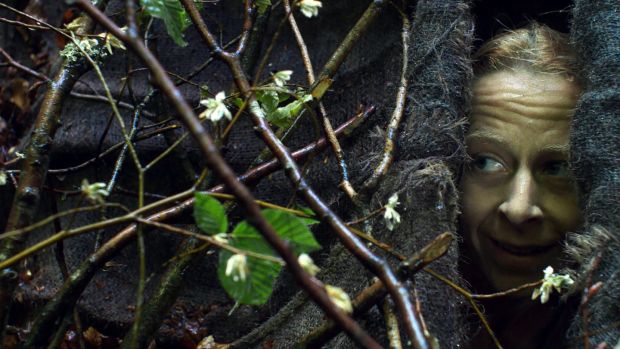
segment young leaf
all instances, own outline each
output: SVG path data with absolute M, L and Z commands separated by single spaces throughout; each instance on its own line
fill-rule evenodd
M 235 280 L 231 275 L 226 275 L 226 268 L 228 261 L 234 254 L 226 250 L 221 250 L 219 256 L 218 277 L 222 286 L 232 299 L 242 304 L 259 305 L 266 303 L 270 296 L 273 290 L 273 284 L 281 269 L 281 265 L 273 262 L 248 256 L 247 263 L 248 273 L 244 280 L 239 279 Z
M 271 6 L 271 0 L 257 0 L 255 1 L 255 5 L 257 8 L 258 12 L 260 15 L 264 14 L 267 9 Z
M 305 225 L 309 226 L 314 225 L 320 223 L 320 220 L 314 218 L 306 217 L 298 217 Z M 313 210 L 307 207 L 298 207 L 297 209 L 303 212 L 312 217 L 316 217 L 316 215 Z
M 230 252 L 223 249 L 220 253 L 218 272 L 218 276 L 223 287 L 232 298 L 243 304 L 264 304 L 271 294 L 275 280 L 279 273 L 281 268 L 279 264 L 254 257 L 247 256 L 247 276 L 243 280 L 239 278 L 235 279 L 230 275 L 226 275 L 226 267 L 229 259 L 234 255 Z M 274 228 L 280 237 L 288 241 L 296 254 L 307 253 L 321 248 L 304 222 L 292 214 L 283 211 L 272 209 L 262 210 L 263 215 Z M 265 255 L 278 256 L 258 231 L 246 221 L 242 221 L 233 230 L 229 245 L 244 251 L 250 251 Z
M 224 207 L 220 204 L 218 200 L 205 193 L 197 192 L 195 194 L 194 213 L 194 217 L 197 225 L 202 231 L 209 235 L 214 235 L 227 232 L 228 222 Z
M 303 102 L 307 102 L 313 99 L 310 95 L 306 95 L 300 100 L 298 99 L 282 107 L 277 108 L 276 110 L 271 112 L 266 110 L 266 117 L 269 122 L 279 127 L 283 128 L 287 128 L 291 123 L 296 116 L 303 110 L 304 106 Z
M 263 109 L 267 114 L 271 113 L 277 109 L 279 103 L 279 99 L 277 91 L 267 90 L 262 91 L 257 91 L 256 96 L 261 105 Z
M 176 44 L 182 47 L 186 46 L 187 44 L 183 37 L 183 33 L 190 24 L 191 23 L 184 9 L 179 0 L 140 0 L 140 4 L 144 7 L 146 13 L 151 16 L 163 20 L 168 34 L 169 34 Z
M 296 254 L 307 253 L 315 251 L 321 248 L 311 232 L 301 219 L 287 212 L 275 209 L 266 209 L 261 211 L 266 219 L 273 227 L 280 237 L 288 241 Z M 256 252 L 277 256 L 259 232 L 247 222 L 244 221 L 235 227 L 232 233 L 233 238 L 245 242 L 249 242 L 250 245 L 263 246 L 267 246 L 268 250 L 257 251 L 250 249 Z

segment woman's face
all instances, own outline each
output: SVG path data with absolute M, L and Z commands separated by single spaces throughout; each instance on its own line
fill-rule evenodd
M 495 290 L 504 290 L 540 279 L 546 266 L 560 267 L 561 243 L 566 233 L 579 227 L 581 220 L 575 184 L 567 167 L 570 121 L 580 91 L 577 85 L 557 75 L 502 71 L 486 75 L 479 79 L 474 86 L 470 129 L 466 137 L 468 152 L 473 160 L 467 167 L 460 184 L 462 195 L 462 213 L 460 221 L 466 245 L 472 258 Z

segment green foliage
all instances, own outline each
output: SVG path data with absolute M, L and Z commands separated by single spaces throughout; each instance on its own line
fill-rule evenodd
M 283 106 L 279 107 L 278 106 L 289 99 L 289 95 L 272 90 L 258 91 L 256 95 L 266 116 L 267 121 L 274 125 L 283 128 L 288 128 L 294 119 L 304 109 L 304 103 L 312 100 L 312 95 L 303 95 L 291 102 Z
M 186 46 L 187 44 L 183 37 L 183 33 L 191 23 L 189 18 L 179 0 L 140 0 L 140 4 L 144 7 L 145 12 L 152 17 L 163 20 L 168 34 L 169 34 L 176 44 L 182 47 Z
M 264 14 L 267 9 L 271 6 L 271 0 L 256 0 L 254 3 L 257 9 L 259 14 Z
M 298 217 L 302 222 L 308 226 L 314 225 L 319 223 L 320 221 L 314 218 L 304 217 Z M 316 216 L 315 212 L 311 209 L 306 207 L 298 207 L 297 209 L 303 212 L 309 216 L 314 217 Z
M 223 287 L 230 296 L 238 302 L 244 304 L 264 304 L 272 293 L 273 285 L 282 267 L 279 263 L 255 256 L 260 255 L 272 257 L 279 256 L 257 230 L 248 221 L 241 221 L 233 230 L 228 239 L 223 238 L 229 246 L 241 251 L 241 254 L 236 254 L 226 249 L 222 249 L 219 256 L 218 277 Z M 308 218 L 299 218 L 285 211 L 274 209 L 266 209 L 261 212 L 280 237 L 288 241 L 295 254 L 307 253 L 320 249 L 320 246 L 307 226 L 317 222 Z M 197 192 L 195 196 L 194 211 L 194 218 L 199 228 L 208 235 L 226 234 L 228 226 L 228 219 L 224 208 L 219 201 L 206 193 Z M 312 214 L 312 210 L 306 210 L 307 214 Z M 247 255 L 249 252 L 254 256 Z
M 244 279 L 239 277 L 235 278 L 231 273 L 227 273 L 227 267 L 230 259 L 234 254 L 226 250 L 220 250 L 218 276 L 222 285 L 229 295 L 239 303 L 256 305 L 263 304 L 267 301 L 273 290 L 273 284 L 281 269 L 281 264 L 247 255 L 247 275 Z M 295 254 L 308 253 L 321 248 L 304 222 L 296 216 L 280 210 L 267 209 L 262 211 L 266 219 L 274 228 L 280 237 L 288 241 Z M 229 245 L 238 249 L 275 257 L 279 256 L 257 230 L 246 221 L 242 221 L 233 230 Z
M 304 108 L 304 103 L 309 101 L 313 98 L 309 95 L 307 95 L 301 100 L 296 99 L 296 100 L 282 107 L 277 108 L 275 111 L 266 115 L 267 120 L 271 123 L 279 127 L 284 128 L 288 128 L 294 120 Z
M 196 192 L 195 196 L 194 211 L 194 216 L 197 226 L 204 232 L 209 235 L 214 235 L 226 232 L 228 227 L 228 221 L 224 207 L 220 203 L 219 201 L 206 193 Z

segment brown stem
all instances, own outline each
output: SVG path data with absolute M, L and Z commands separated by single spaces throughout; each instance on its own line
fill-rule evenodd
M 91 94 L 86 94 L 73 91 L 70 94 L 71 97 L 86 100 L 99 102 L 109 104 L 110 100 L 104 96 Z M 129 103 L 121 101 L 113 100 L 113 102 L 117 104 L 120 108 L 131 110 L 135 110 L 135 106 Z M 152 112 L 146 111 L 141 111 L 145 116 L 149 118 L 153 118 L 156 116 Z
M 361 241 L 353 234 L 342 220 L 324 203 L 308 184 L 302 176 L 298 166 L 286 148 L 272 131 L 266 120 L 247 79 L 244 74 L 238 57 L 221 49 L 217 44 L 198 11 L 192 0 L 180 0 L 183 4 L 200 34 L 211 49 L 227 64 L 240 91 L 249 104 L 250 115 L 257 131 L 272 152 L 284 166 L 287 175 L 292 184 L 319 217 L 331 226 L 337 234 L 344 246 L 356 256 L 368 269 L 382 280 L 394 300 L 405 323 L 407 332 L 415 348 L 431 348 L 429 338 L 423 331 L 419 314 L 412 303 L 408 290 L 391 269 L 388 263 L 382 258 L 376 255 Z M 323 289 L 319 290 L 308 284 L 308 289 L 312 290 L 309 294 L 330 317 L 334 318 L 357 343 L 364 346 L 377 345 L 375 341 L 366 334 L 361 332 L 358 324 L 343 313 L 329 306 L 331 302 L 323 303 L 320 295 L 326 294 Z M 293 274 L 298 277 L 296 269 L 292 268 Z M 297 278 L 305 286 L 303 278 Z M 285 260 L 289 263 L 286 256 L 282 255 Z M 289 253 L 284 248 L 283 253 Z
M 354 45 L 358 42 L 360 37 L 368 30 L 370 26 L 382 11 L 388 2 L 383 0 L 374 0 L 368 7 L 354 26 L 348 33 L 336 50 L 325 65 L 311 89 L 313 97 L 317 100 L 320 100 L 331 85 L 333 81 L 334 76 L 352 49 Z
M 402 28 L 401 35 L 402 47 L 402 61 L 401 76 L 396 101 L 396 105 L 386 131 L 385 144 L 382 159 L 370 177 L 366 180 L 362 186 L 362 193 L 368 193 L 377 186 L 388 171 L 394 157 L 395 140 L 402 117 L 404 113 L 407 93 L 408 80 L 407 79 L 410 36 L 411 25 L 407 17 L 403 14 L 402 19 Z
M 136 225 L 134 224 L 124 229 L 109 240 L 80 265 L 51 301 L 46 304 L 32 326 L 32 330 L 25 347 L 35 347 L 46 341 L 52 330 L 62 321 L 65 309 L 72 307 L 97 271 L 110 259 L 136 236 Z M 176 197 L 167 198 L 163 201 L 176 202 L 180 200 L 185 200 L 173 206 L 150 215 L 146 220 L 157 222 L 168 220 L 176 217 L 192 207 L 194 201 L 193 197 L 188 199 L 188 195 L 180 195 Z M 239 177 L 239 181 L 254 182 L 272 173 L 280 168 L 280 163 L 274 159 L 251 170 Z M 336 134 L 348 134 L 364 120 L 375 111 L 375 107 L 368 107 L 365 112 L 355 116 L 347 121 L 336 130 Z M 327 143 L 325 139 L 321 139 L 293 153 L 297 161 L 302 161 L 307 157 L 312 154 L 325 149 Z M 223 184 L 209 190 L 209 192 L 223 192 L 225 188 Z
M 0 54 L 6 59 L 8 64 L 38 79 L 45 81 L 50 81 L 49 77 L 45 76 L 45 75 L 33 70 L 26 66 L 14 60 L 4 49 L 0 48 Z
M 311 86 L 315 81 L 314 72 L 308 50 L 302 35 L 297 24 L 293 13 L 290 4 L 290 0 L 284 0 L 283 2 L 287 18 L 288 18 L 289 24 L 293 32 L 299 49 L 303 64 L 307 74 L 307 81 Z
M 25 158 L 22 164 L 19 181 L 5 230 L 10 231 L 24 227 L 32 224 L 40 202 L 41 190 L 44 184 L 50 160 L 50 153 L 56 131 L 60 123 L 60 118 L 63 102 L 80 75 L 84 72 L 84 67 L 80 64 L 70 64 L 62 67 L 54 79 L 49 84 L 48 90 L 34 125 L 30 142 L 25 151 Z M 4 324 L 7 319 L 9 307 L 17 280 L 4 277 L 0 282 L 0 323 Z M 0 244 L 0 261 L 5 260 L 20 250 L 24 242 L 24 237 L 20 235 L 3 238 Z
M 400 333 L 397 318 L 395 312 L 394 314 L 393 306 L 389 300 L 390 299 L 384 299 L 381 307 L 386 324 L 387 334 L 389 342 L 389 349 L 402 349 L 403 347 L 402 342 L 400 337 Z
M 448 233 L 443 233 L 429 243 L 412 257 L 407 259 L 402 255 L 400 259 L 404 261 L 402 267 L 407 269 L 406 273 L 409 277 L 421 270 L 420 266 L 424 267 L 445 254 L 454 238 L 452 234 Z M 380 280 L 375 280 L 375 282 L 357 294 L 353 301 L 354 315 L 359 316 L 365 313 L 385 297 L 387 293 L 385 288 Z M 326 321 L 321 325 L 303 338 L 301 341 L 296 344 L 295 348 L 317 347 L 321 347 L 337 334 L 339 330 L 332 321 Z M 410 262 L 412 261 L 422 261 L 422 263 Z

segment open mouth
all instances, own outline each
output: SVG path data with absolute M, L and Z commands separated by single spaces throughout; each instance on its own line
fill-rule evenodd
M 533 256 L 545 253 L 549 251 L 556 246 L 555 244 L 544 246 L 529 246 L 521 247 L 503 243 L 493 239 L 490 239 L 494 245 L 500 249 L 517 256 Z

